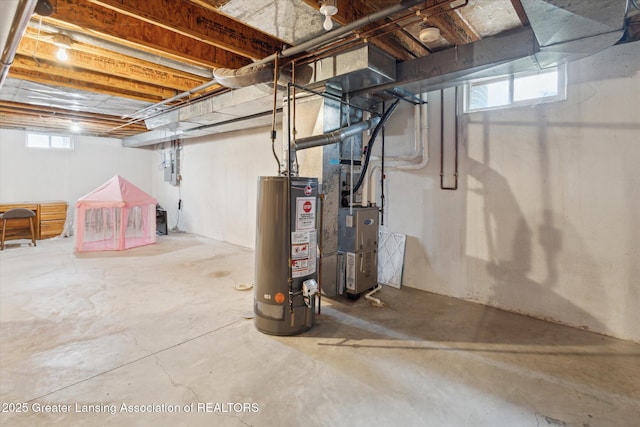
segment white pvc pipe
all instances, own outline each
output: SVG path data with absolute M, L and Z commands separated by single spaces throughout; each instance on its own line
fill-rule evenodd
M 428 164 L 430 159 L 428 141 L 428 127 L 427 122 L 428 118 L 427 109 L 427 104 L 422 103 L 414 106 L 414 148 L 414 153 L 408 156 L 389 157 L 385 156 L 385 172 L 388 170 L 399 170 L 403 171 L 408 170 L 419 170 L 425 168 Z M 376 183 L 379 181 L 374 179 L 376 170 L 381 168 L 381 159 L 376 159 L 374 165 L 370 167 L 368 176 L 365 182 L 365 187 L 363 190 L 363 204 L 376 199 Z M 411 161 L 420 157 L 420 161 L 416 163 Z M 391 161 L 387 167 L 387 159 L 391 158 Z M 423 101 L 423 94 L 420 99 Z
M 371 296 L 375 293 L 381 290 L 382 289 L 382 285 L 378 284 L 375 288 L 365 295 L 365 299 L 366 299 L 375 303 L 378 305 L 382 305 L 382 301 L 378 298 Z

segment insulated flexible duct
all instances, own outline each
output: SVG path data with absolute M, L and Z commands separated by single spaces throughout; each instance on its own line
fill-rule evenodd
M 222 68 L 218 68 L 213 71 L 214 79 L 221 85 L 230 88 L 239 88 L 259 83 L 265 83 L 273 80 L 274 72 L 273 64 L 264 64 L 249 68 L 232 69 Z

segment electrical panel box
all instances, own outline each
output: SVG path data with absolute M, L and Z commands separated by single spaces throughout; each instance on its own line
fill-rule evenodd
M 169 149 L 171 150 L 165 151 L 164 156 L 164 181 L 168 182 L 172 185 L 178 185 L 180 180 L 180 158 L 179 151 L 174 148 Z
M 353 252 L 377 249 L 378 241 L 378 207 L 358 207 L 353 209 L 347 208 L 341 208 L 339 212 L 338 233 L 338 250 L 345 252 Z

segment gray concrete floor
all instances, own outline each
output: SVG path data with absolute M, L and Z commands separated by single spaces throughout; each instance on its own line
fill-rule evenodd
M 416 290 L 385 288 L 378 294 L 387 306 L 378 309 L 366 301 L 323 300 L 322 311 L 313 330 L 295 337 L 275 337 L 259 333 L 245 316 L 252 313 L 252 291 L 236 290 L 237 286 L 253 282 L 253 251 L 189 234 L 160 236 L 158 244 L 122 252 L 75 254 L 72 239 L 39 240 L 37 248 L 10 243 L 0 256 L 0 424 L 10 426 L 302 426 L 637 426 L 640 422 L 640 345 Z

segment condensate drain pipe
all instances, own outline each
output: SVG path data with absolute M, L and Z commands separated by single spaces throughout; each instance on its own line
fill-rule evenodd
M 365 295 L 365 299 L 369 300 L 370 301 L 377 306 L 381 306 L 380 307 L 384 305 L 382 301 L 378 298 L 371 296 L 375 293 L 381 290 L 382 289 L 382 285 L 378 284 L 378 285 Z

